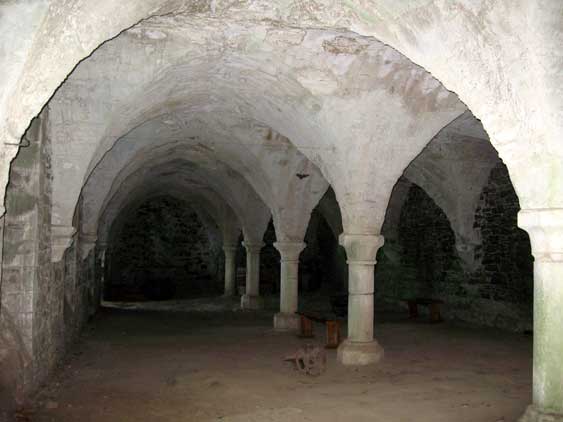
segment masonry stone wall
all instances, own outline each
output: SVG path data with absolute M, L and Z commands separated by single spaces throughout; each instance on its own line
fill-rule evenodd
M 53 282 L 53 271 L 51 259 L 51 218 L 52 186 L 53 176 L 51 166 L 51 139 L 44 135 L 44 128 L 38 141 L 40 149 L 36 165 L 40 168 L 36 183 L 38 188 L 37 193 L 36 245 L 35 254 L 35 277 L 33 315 L 33 347 L 35 384 L 45 379 L 54 367 L 63 351 L 64 328 L 61 323 L 63 310 L 60 299 L 63 293 L 64 284 L 60 282 Z M 45 122 L 46 118 L 41 118 L 41 122 Z
M 5 219 L 3 258 L 2 309 L 2 316 L 11 318 L 22 338 L 27 353 L 32 354 L 33 344 L 32 338 L 34 289 L 36 282 L 36 264 L 37 212 L 39 167 L 38 163 L 39 145 L 35 139 L 27 148 L 22 148 L 12 167 L 6 202 L 7 211 Z M 39 122 L 35 121 L 28 134 L 28 139 L 37 138 L 39 130 Z
M 517 214 L 520 209 L 518 199 L 511 184 L 507 170 L 504 164 L 500 163 L 492 169 L 488 184 L 482 192 L 479 206 L 476 211 L 475 226 L 481 233 L 483 243 L 476 256 L 481 260 L 482 266 L 480 279 L 486 281 L 480 292 L 485 299 L 502 300 L 525 305 L 531 308 L 533 293 L 533 261 L 528 233 L 517 227 Z
M 19 329 L 16 325 L 14 320 L 10 314 L 6 312 L 0 314 L 0 422 L 8 422 L 12 420 L 13 411 L 24 402 L 25 396 L 22 383 L 20 378 L 25 368 L 31 364 L 31 359 L 29 355 L 25 353 L 25 345 Z
M 477 267 L 472 271 L 464 270 L 456 251 L 455 237 L 446 215 L 420 187 L 412 185 L 400 212 L 400 220 L 397 235 L 386 237 L 386 244 L 379 250 L 375 281 L 376 299 L 381 307 L 400 307 L 402 299 L 420 297 L 440 299 L 444 301 L 443 312 L 446 319 L 455 319 L 477 324 L 519 331 L 530 329 L 532 322 L 532 296 L 533 264 L 528 236 L 516 226 L 516 217 L 519 210 L 519 204 L 505 166 L 500 162 L 491 172 L 488 182 L 481 194 L 475 217 L 474 229 L 479 231 L 483 243 L 475 248 Z
M 0 350 L 0 402 L 4 408 L 21 404 L 50 374 L 64 355 L 67 347 L 76 337 L 82 328 L 88 313 L 86 303 L 82 298 L 94 281 L 88 274 L 92 274 L 92 261 L 81 261 L 77 254 L 79 239 L 75 240 L 61 262 L 52 263 L 52 241 L 51 220 L 52 198 L 51 140 L 45 135 L 46 118 L 38 118 L 33 122 L 24 140 L 25 144 L 12 164 L 6 202 L 2 256 L 2 274 L 0 320 L 3 344 Z
M 57 268 L 55 280 L 64 284 L 63 305 L 63 311 L 65 342 L 67 347 L 71 345 L 78 337 L 82 329 L 99 304 L 99 299 L 92 292 L 98 289 L 95 285 L 96 280 L 94 276 L 96 271 L 95 267 L 96 263 L 94 259 L 95 255 L 95 250 L 91 250 L 85 258 L 82 258 L 80 254 L 80 239 L 76 235 L 71 246 L 66 250 L 61 263 L 56 263 L 55 266 Z
M 12 319 L 23 342 L 23 349 L 17 352 L 29 357 L 29 362 L 23 369 L 23 388 L 26 392 L 32 390 L 48 373 L 53 364 L 62 338 L 58 324 L 61 319 L 61 310 L 56 301 L 57 294 L 61 292 L 61 286 L 50 283 L 51 275 L 50 236 L 50 199 L 51 195 L 50 150 L 50 140 L 44 136 L 44 120 L 36 119 L 27 134 L 25 141 L 28 145 L 20 149 L 20 153 L 12 165 L 8 190 L 3 255 L 2 315 Z
M 219 239 L 210 238 L 207 228 L 202 223 L 195 211 L 182 201 L 170 196 L 164 196 L 150 199 L 142 204 L 134 211 L 117 219 L 125 219 L 112 235 L 108 250 L 111 266 L 106 287 L 106 298 L 111 300 L 136 299 L 160 299 L 181 298 L 218 293 L 222 287 L 222 275 L 223 255 Z
M 446 284 L 453 274 L 457 274 L 459 270 L 458 258 L 455 253 L 455 237 L 445 215 L 419 186 L 413 185 L 401 210 L 397 238 L 387 237 L 384 247 L 380 249 L 376 271 L 376 287 L 379 297 L 398 299 L 405 299 L 411 297 L 435 297 L 443 293 L 438 290 Z

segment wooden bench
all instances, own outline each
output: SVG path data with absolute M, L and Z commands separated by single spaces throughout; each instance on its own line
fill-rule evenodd
M 430 322 L 434 323 L 438 323 L 443 321 L 440 310 L 441 306 L 444 302 L 438 299 L 424 298 L 413 298 L 403 300 L 407 303 L 409 310 L 409 317 L 413 319 L 418 318 L 419 314 L 418 311 L 418 306 L 426 306 L 429 308 L 430 318 Z
M 303 338 L 310 338 L 314 337 L 314 330 L 313 321 L 317 322 L 324 323 L 326 328 L 326 341 L 325 348 L 330 349 L 334 349 L 338 347 L 341 341 L 339 321 L 332 317 L 323 316 L 318 314 L 311 313 L 297 312 L 300 317 L 300 329 L 299 336 Z

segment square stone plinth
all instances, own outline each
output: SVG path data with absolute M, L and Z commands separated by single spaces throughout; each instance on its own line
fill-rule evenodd
M 277 331 L 299 331 L 300 318 L 297 314 L 285 313 L 280 312 L 274 315 L 274 329 Z
M 527 409 L 523 416 L 520 418 L 518 422 L 563 422 L 563 414 L 559 414 L 546 412 L 541 411 L 534 406 L 535 405 L 530 405 Z
M 349 340 L 345 340 L 338 348 L 337 353 L 337 360 L 344 365 L 365 365 L 374 364 L 380 361 L 384 355 L 384 351 L 377 341 L 374 340 L 370 342 L 353 342 Z

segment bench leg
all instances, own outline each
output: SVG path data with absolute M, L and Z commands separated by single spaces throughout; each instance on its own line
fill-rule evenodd
M 330 349 L 335 349 L 339 347 L 340 341 L 340 325 L 338 321 L 326 321 L 326 343 L 325 348 Z
M 305 338 L 310 338 L 314 337 L 313 328 L 313 324 L 312 320 L 302 315 L 300 315 L 300 332 L 299 336 Z

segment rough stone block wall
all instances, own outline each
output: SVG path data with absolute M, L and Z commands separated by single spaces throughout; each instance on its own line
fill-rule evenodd
M 34 314 L 38 301 L 37 296 L 39 272 L 39 240 L 41 236 L 39 222 L 41 218 L 41 200 L 39 179 L 41 172 L 40 160 L 41 148 L 40 138 L 41 122 L 36 118 L 27 134 L 28 146 L 21 149 L 12 167 L 6 200 L 6 208 L 3 256 L 2 311 L 3 318 L 11 319 L 21 339 L 23 350 L 18 350 L 18 354 L 30 356 L 21 376 L 24 391 L 30 390 L 40 375 L 34 365 L 37 351 L 34 347 L 34 334 L 37 330 Z
M 533 263 L 528 235 L 516 226 L 516 218 L 519 207 L 518 199 L 511 184 L 506 167 L 500 161 L 490 174 L 488 183 L 483 190 L 477 208 L 474 229 L 479 231 L 482 244 L 475 249 L 476 261 L 480 263 L 473 272 L 464 271 L 455 249 L 455 237 L 446 215 L 419 186 L 413 185 L 402 208 L 397 236 L 387 238 L 384 247 L 379 251 L 375 282 L 376 296 L 380 308 L 386 306 L 397 307 L 402 299 L 414 297 L 429 297 L 444 300 L 444 315 L 450 319 L 457 319 L 477 324 L 519 331 L 530 329 L 532 324 L 532 303 Z
M 533 263 L 528 233 L 517 227 L 517 214 L 520 209 L 518 200 L 512 187 L 506 167 L 500 162 L 491 172 L 488 183 L 481 195 L 480 205 L 477 209 L 474 226 L 481 232 L 483 243 L 477 252 L 477 257 L 481 259 L 482 269 L 480 274 L 476 274 L 475 283 L 484 282 L 480 291 L 481 296 L 486 299 L 519 303 L 531 307 L 533 295 Z
M 62 273 L 64 285 L 64 295 L 63 316 L 65 328 L 65 341 L 68 348 L 75 340 L 87 319 L 88 310 L 87 293 L 87 280 L 82 275 L 84 267 L 79 259 L 79 246 L 76 236 L 74 240 L 63 256 L 63 269 Z
M 411 185 L 409 192 L 400 212 L 398 227 L 393 229 L 397 236 L 386 236 L 386 231 L 392 228 L 384 226 L 385 245 L 378 251 L 375 279 L 376 298 L 379 303 L 379 309 L 387 304 L 395 308 L 402 299 L 418 297 L 437 298 L 444 295 L 457 294 L 450 289 L 456 289 L 457 282 L 449 283 L 457 279 L 461 271 L 459 260 L 455 252 L 455 236 L 445 215 L 419 186 Z
M 108 251 L 111 263 L 107 293 L 107 298 L 113 300 L 150 298 L 158 293 L 152 291 L 159 288 L 158 284 L 165 285 L 173 291 L 169 298 L 179 298 L 219 292 L 222 288 L 221 258 L 223 254 L 219 240 L 211 239 L 207 230 L 194 210 L 181 201 L 169 196 L 164 196 L 151 199 L 140 205 L 138 209 L 126 216 L 122 228 L 112 235 Z
M 94 265 L 94 250 L 83 260 L 78 260 L 77 247 L 78 240 L 75 238 L 70 247 L 66 250 L 62 260 L 51 265 L 51 278 L 50 283 L 56 286 L 61 286 L 60 294 L 57 301 L 53 306 L 57 306 L 59 311 L 56 322 L 62 332 L 62 339 L 60 347 L 56 354 L 56 359 L 60 359 L 68 348 L 77 338 L 92 313 L 92 307 L 97 307 L 98 303 L 91 303 L 92 297 L 90 292 L 99 288 L 96 284 Z
M 76 252 L 74 245 L 60 262 L 52 264 L 52 249 L 51 214 L 52 202 L 51 141 L 45 136 L 44 119 L 36 119 L 27 134 L 29 146 L 22 148 L 12 165 L 7 195 L 7 210 L 4 220 L 4 231 L 2 257 L 2 274 L 0 318 L 0 331 L 2 343 L 0 350 L 0 403 L 21 402 L 32 393 L 50 374 L 64 354 L 67 347 L 81 329 L 88 315 L 87 296 L 86 291 L 94 282 L 92 267 L 95 260 L 89 259 L 82 264 L 83 278 L 77 277 Z
M 9 314 L 5 313 L 0 313 L 0 421 L 11 422 L 13 415 L 13 411 L 23 404 L 25 400 L 25 395 L 23 383 L 21 379 L 25 367 L 31 366 L 31 357 L 22 351 L 26 350 L 23 340 L 17 327 Z
M 36 272 L 34 266 L 29 264 L 33 262 L 34 256 L 30 248 L 33 238 L 31 232 L 22 227 L 11 223 L 7 223 L 5 239 L 9 239 L 18 244 L 17 249 L 22 253 L 18 255 L 11 253 L 15 245 L 10 245 L 5 253 L 3 270 L 2 297 L 2 305 L 0 311 L 3 319 L 10 321 L 17 332 L 17 336 L 22 339 L 16 346 L 23 348 L 16 352 L 21 355 L 32 356 L 33 352 L 33 321 L 34 289 L 36 285 Z M 24 373 L 25 378 L 23 384 L 31 385 L 34 379 L 33 371 L 29 370 Z M 25 369 L 33 369 L 28 365 Z
M 46 136 L 41 136 L 39 144 L 40 151 L 38 159 L 39 171 L 37 183 L 38 189 L 37 216 L 36 273 L 36 285 L 34 290 L 33 321 L 33 339 L 34 373 L 37 382 L 41 382 L 48 376 L 62 354 L 64 349 L 64 328 L 62 324 L 62 308 L 63 283 L 53 282 L 53 271 L 51 259 L 51 211 L 52 185 L 51 158 L 51 140 Z

